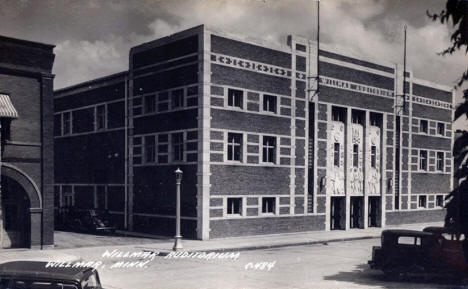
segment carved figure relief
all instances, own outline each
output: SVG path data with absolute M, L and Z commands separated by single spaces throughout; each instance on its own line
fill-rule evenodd
M 359 124 L 352 123 L 350 124 L 351 136 L 351 143 L 347 149 L 348 150 L 349 160 L 348 174 L 350 194 L 357 195 L 363 195 L 363 187 L 364 183 L 363 176 L 363 126 Z M 357 145 L 357 156 L 354 150 Z M 355 161 L 355 157 L 357 157 L 357 167 Z
M 368 155 L 370 159 L 366 160 L 368 164 L 367 176 L 368 192 L 369 195 L 380 195 L 381 191 L 381 174 L 380 169 L 381 155 L 380 148 L 381 144 L 380 135 L 380 127 L 371 126 L 369 129 L 369 146 L 368 148 L 369 153 Z M 372 147 L 375 147 L 375 166 L 372 166 L 373 159 L 372 152 Z
M 327 169 L 327 186 L 326 190 L 327 194 L 334 195 L 344 195 L 344 162 L 344 123 L 342 122 L 333 121 L 328 127 Z M 338 154 L 337 158 L 334 157 L 337 152 Z M 335 144 L 338 144 L 338 148 L 335 147 Z M 339 162 L 336 165 L 335 161 Z

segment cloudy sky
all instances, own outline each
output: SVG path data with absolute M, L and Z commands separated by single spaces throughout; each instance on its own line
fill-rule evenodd
M 56 61 L 54 65 L 55 87 L 59 88 L 124 70 L 128 67 L 128 52 L 130 47 L 194 26 L 204 23 L 222 30 L 277 42 L 283 41 L 288 34 L 296 34 L 316 39 L 316 0 L 40 0 L 0 0 L 0 34 L 8 36 L 55 44 Z M 321 41 L 356 55 L 394 62 L 403 63 L 403 26 L 408 25 L 408 65 L 417 77 L 453 86 L 468 64 L 468 56 L 462 53 L 444 57 L 435 54 L 449 45 L 450 27 L 432 22 L 426 16 L 426 10 L 437 12 L 444 7 L 446 0 L 322 0 L 320 8 L 321 20 Z

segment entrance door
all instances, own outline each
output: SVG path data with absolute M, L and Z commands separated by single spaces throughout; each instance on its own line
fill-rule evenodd
M 380 225 L 380 197 L 374 196 L 370 196 L 368 200 L 368 227 L 379 227 Z
M 343 224 L 343 220 L 345 217 L 344 211 L 345 205 L 345 198 L 343 197 L 331 197 L 330 218 L 330 229 L 333 230 L 343 230 L 344 228 Z
M 14 180 L 8 177 L 2 176 L 1 181 L 3 221 L 3 235 L 4 235 L 2 247 L 6 248 L 23 247 L 29 247 L 30 241 L 30 203 L 26 193 L 21 185 Z
M 350 197 L 350 228 L 363 228 L 363 216 L 362 212 L 363 208 L 363 197 Z

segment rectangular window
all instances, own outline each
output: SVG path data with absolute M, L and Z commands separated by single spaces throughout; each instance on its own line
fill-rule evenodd
M 444 136 L 445 134 L 445 124 L 443 123 L 437 123 L 437 134 L 440 135 Z
M 145 162 L 150 163 L 155 162 L 156 158 L 155 159 L 156 153 L 156 149 L 155 136 L 146 136 L 145 139 L 145 145 L 144 143 L 145 151 Z
M 241 214 L 242 204 L 242 198 L 227 198 L 227 214 L 230 215 L 239 215 Z
M 352 123 L 359 124 L 364 124 L 364 120 L 365 114 L 363 111 L 352 110 L 352 114 L 351 117 Z
M 371 166 L 372 168 L 376 168 L 376 146 L 371 146 Z
M 419 156 L 420 158 L 419 162 L 420 164 L 420 170 L 427 170 L 427 151 L 425 150 L 420 150 Z
M 437 152 L 437 170 L 440 171 L 444 171 L 444 152 Z
M 63 135 L 67 135 L 71 133 L 71 112 L 67 112 L 63 113 Z
M 172 108 L 179 108 L 184 106 L 184 93 L 183 89 L 178 89 L 171 92 L 172 102 Z
M 106 128 L 106 106 L 104 105 L 100 105 L 96 107 L 96 130 L 101 130 Z
M 344 108 L 336 107 L 332 107 L 332 120 L 335 121 L 345 122 L 346 110 Z
M 175 133 L 173 134 L 172 135 L 172 149 L 173 149 L 172 153 L 173 157 L 173 161 L 183 161 L 184 159 L 184 144 L 183 133 Z
M 359 145 L 355 144 L 353 146 L 353 167 L 358 167 L 359 150 Z
M 145 113 L 151 113 L 156 111 L 156 95 L 152 94 L 154 95 L 146 95 L 144 98 L 144 109 Z
M 426 202 L 426 196 L 419 196 L 418 199 L 418 204 L 420 208 L 426 208 L 427 203 Z
M 334 166 L 339 167 L 340 165 L 340 144 L 338 143 L 334 143 Z
M 397 243 L 403 245 L 421 245 L 421 238 L 419 237 L 403 236 L 399 236 L 398 239 Z
M 442 195 L 437 195 L 436 198 L 436 207 L 443 207 L 444 205 L 444 196 Z
M 382 115 L 380 114 L 371 112 L 370 115 L 370 125 L 373 126 L 380 127 L 381 125 L 382 119 Z
M 73 206 L 73 195 L 72 186 L 66 185 L 62 187 L 62 207 L 69 207 Z
M 277 109 L 276 108 L 276 96 L 268 95 L 265 94 L 263 97 L 263 110 L 266 111 L 276 113 Z
M 427 135 L 428 131 L 428 121 L 426 120 L 420 120 L 420 127 L 419 131 L 422 133 L 426 133 Z
M 234 107 L 243 108 L 243 91 L 239 90 L 232 89 L 228 89 L 228 106 Z
M 263 139 L 263 162 L 274 163 L 275 163 L 276 157 L 276 137 L 264 136 Z
M 242 134 L 232 133 L 228 133 L 228 147 L 227 152 L 228 156 L 228 160 L 233 161 L 241 161 L 242 159 Z
M 275 198 L 273 197 L 264 197 L 266 198 L 262 198 L 262 213 L 275 213 Z

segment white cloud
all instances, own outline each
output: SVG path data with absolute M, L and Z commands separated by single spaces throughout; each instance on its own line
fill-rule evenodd
M 269 0 L 265 1 L 249 0 L 172 0 L 158 2 L 150 1 L 138 6 L 147 14 L 161 15 L 148 22 L 146 34 L 136 33 L 111 37 L 103 36 L 102 40 L 94 42 L 80 41 L 60 42 L 55 51 L 57 55 L 55 70 L 57 77 L 56 87 L 62 86 L 127 69 L 129 49 L 133 46 L 159 38 L 197 25 L 204 24 L 229 32 L 276 42 L 290 34 L 297 34 L 315 39 L 316 19 L 316 2 L 308 0 Z M 397 15 L 385 14 L 386 2 L 382 0 L 321 0 L 321 39 L 328 44 L 353 55 L 365 58 L 378 59 L 393 63 L 403 63 L 403 27 L 406 22 Z M 408 24 L 408 63 L 416 77 L 452 85 L 462 72 L 466 65 L 466 56 L 461 53 L 447 57 L 442 57 L 435 54 L 449 44 L 449 30 L 446 26 L 428 21 L 424 27 L 413 27 Z
M 117 37 L 108 42 L 100 41 L 94 41 L 96 42 L 67 40 L 58 44 L 55 49 L 56 58 L 54 66 L 54 71 L 56 75 L 56 82 L 65 86 L 121 71 L 127 69 L 125 58 L 129 57 L 120 49 L 123 45 L 121 40 Z

